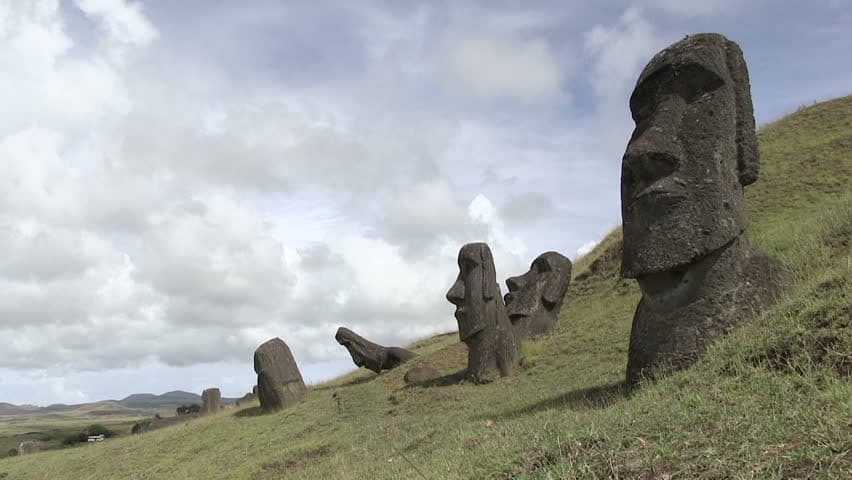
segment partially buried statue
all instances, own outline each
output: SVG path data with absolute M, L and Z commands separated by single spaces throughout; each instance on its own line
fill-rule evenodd
M 399 347 L 385 347 L 374 343 L 367 340 L 348 329 L 344 327 L 340 327 L 337 331 L 335 337 L 336 341 L 348 350 L 355 364 L 359 367 L 365 367 L 377 373 L 385 370 L 392 369 L 409 360 L 414 357 L 414 353 Z
M 522 275 L 507 279 L 506 284 L 509 291 L 504 297 L 507 313 L 512 324 L 516 338 L 521 339 L 541 335 L 550 331 L 556 326 L 561 305 L 571 279 L 572 264 L 568 258 L 556 252 L 550 251 L 538 256 L 532 263 L 528 272 Z
M 207 388 L 202 393 L 202 400 L 201 415 L 211 415 L 219 412 L 221 408 L 221 393 L 219 388 Z
M 469 243 L 461 248 L 458 257 L 459 276 L 446 295 L 447 300 L 456 306 L 455 316 L 459 326 L 459 338 L 468 346 L 468 365 L 466 373 L 467 377 L 477 382 L 489 380 L 487 376 L 493 369 L 499 369 L 501 375 L 506 376 L 512 374 L 517 365 L 518 357 L 518 348 L 511 324 L 505 310 L 497 281 L 494 263 L 491 251 L 485 243 Z
M 258 376 L 257 385 L 257 395 L 263 412 L 272 412 L 283 409 L 306 399 L 307 395 L 307 389 L 297 365 L 289 348 L 280 338 L 276 337 L 260 345 L 254 353 L 254 369 Z
M 643 295 L 634 317 L 630 339 L 627 380 L 630 384 L 690 365 L 713 341 L 733 329 L 748 313 L 769 303 L 781 289 L 782 265 L 751 246 L 745 235 L 747 223 L 743 188 L 758 179 L 759 160 L 748 73 L 740 46 L 718 34 L 691 35 L 658 53 L 642 71 L 629 102 L 636 126 L 623 158 L 621 192 L 624 241 L 621 275 L 637 280 Z

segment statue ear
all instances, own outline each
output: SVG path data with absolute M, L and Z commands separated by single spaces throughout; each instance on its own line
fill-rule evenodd
M 493 258 L 487 245 L 483 245 L 480 250 L 480 258 L 482 278 L 482 292 L 484 300 L 491 300 L 495 297 L 496 273 Z
M 759 155 L 749 77 L 747 66 L 741 49 L 735 42 L 728 40 L 725 45 L 726 61 L 732 83 L 735 96 L 736 120 L 736 143 L 737 147 L 739 180 L 742 186 L 749 185 L 757 180 L 759 172 Z
M 542 296 L 546 303 L 552 306 L 558 305 L 561 301 L 565 294 L 571 279 L 572 265 L 569 259 L 563 257 L 564 261 L 564 265 L 562 269 L 551 267 L 551 273 L 554 277 L 546 286 Z

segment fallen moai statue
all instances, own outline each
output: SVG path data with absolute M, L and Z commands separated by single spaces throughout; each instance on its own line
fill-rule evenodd
M 354 332 L 344 327 L 340 327 L 337 331 L 335 337 L 336 341 L 348 350 L 356 366 L 360 367 L 364 367 L 378 373 L 384 370 L 392 369 L 406 362 L 415 356 L 415 354 L 407 350 L 400 347 L 386 347 L 376 344 L 365 339 Z

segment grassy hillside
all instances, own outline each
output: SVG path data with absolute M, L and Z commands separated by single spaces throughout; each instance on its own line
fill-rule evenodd
M 630 324 L 639 295 L 635 282 L 619 279 L 620 231 L 613 232 L 577 265 L 556 333 L 523 346 L 524 362 L 518 375 L 481 386 L 406 387 L 402 380 L 405 368 L 380 375 L 360 371 L 312 389 L 307 402 L 275 415 L 259 416 L 253 407 L 184 425 L 93 446 L 0 461 L 0 471 L 11 479 L 96 478 L 368 479 L 569 478 L 845 478 L 852 476 L 852 299 L 852 96 L 812 106 L 761 129 L 759 136 L 763 162 L 760 181 L 747 190 L 751 220 L 751 236 L 757 245 L 783 261 L 794 275 L 788 296 L 713 348 L 696 366 L 628 396 L 622 385 Z M 411 348 L 446 374 L 462 369 L 466 351 L 453 333 L 418 342 Z

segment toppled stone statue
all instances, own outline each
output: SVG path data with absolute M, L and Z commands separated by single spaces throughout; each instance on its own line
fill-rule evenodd
M 486 381 L 488 373 L 497 368 L 502 376 L 511 375 L 517 366 L 518 358 L 518 347 L 511 324 L 508 318 L 497 281 L 493 257 L 489 247 L 484 243 L 468 243 L 461 248 L 458 257 L 459 274 L 455 282 L 446 294 L 448 301 L 456 306 L 455 316 L 459 326 L 459 338 L 468 346 L 468 364 L 466 376 L 476 382 Z
M 624 277 L 636 278 L 643 294 L 634 317 L 630 339 L 627 382 L 634 385 L 643 377 L 654 377 L 689 365 L 705 351 L 710 341 L 730 332 L 750 310 L 769 303 L 779 292 L 783 270 L 779 263 L 752 247 L 745 236 L 747 221 L 743 188 L 758 179 L 759 158 L 748 73 L 740 46 L 719 34 L 693 34 L 658 53 L 643 70 L 630 99 L 630 107 L 636 126 L 623 158 L 621 189 L 624 240 L 621 270 Z
M 348 350 L 356 366 L 360 367 L 364 367 L 378 373 L 384 370 L 392 369 L 409 360 L 415 356 L 415 354 L 405 349 L 398 347 L 385 347 L 374 343 L 367 340 L 348 329 L 344 327 L 340 327 L 337 331 L 335 337 L 336 341 Z
M 260 345 L 254 353 L 254 369 L 258 376 L 257 385 L 257 395 L 263 412 L 272 412 L 286 408 L 307 398 L 307 390 L 300 372 L 289 348 L 280 338 L 276 337 Z
M 201 415 L 208 415 L 217 413 L 220 411 L 221 395 L 219 388 L 208 388 L 203 391 L 202 396 L 202 400 Z
M 507 279 L 506 284 L 509 290 L 504 297 L 507 313 L 512 324 L 516 338 L 521 339 L 542 335 L 552 330 L 558 321 L 558 314 L 571 279 L 572 263 L 568 258 L 556 252 L 550 251 L 540 255 L 532 262 L 529 270 L 522 275 Z

